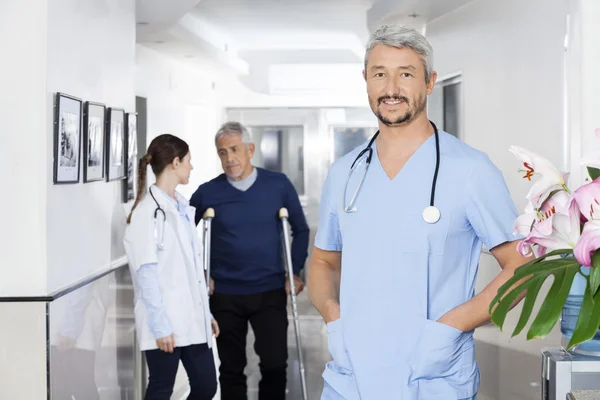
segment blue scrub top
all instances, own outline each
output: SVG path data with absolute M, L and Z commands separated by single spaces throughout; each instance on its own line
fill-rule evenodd
M 489 249 L 507 241 L 519 239 L 513 233 L 513 224 L 518 214 L 501 173 L 485 154 L 470 147 L 446 132 L 440 131 L 440 164 L 434 204 L 441 210 L 441 218 L 436 224 L 427 224 L 421 214 L 430 201 L 431 186 L 435 168 L 435 135 L 430 136 L 413 155 L 398 174 L 390 180 L 380 163 L 374 142 L 372 162 L 355 204 L 358 211 L 350 214 L 343 211 L 344 188 L 352 162 L 367 143 L 338 160 L 331 166 L 323 191 L 315 245 L 321 250 L 342 251 L 342 267 L 340 300 L 341 318 L 328 324 L 329 349 L 334 361 L 328 363 L 323 374 L 325 381 L 324 399 L 409 399 L 446 400 L 472 398 L 479 388 L 479 371 L 475 360 L 473 332 L 464 332 L 435 321 L 448 311 L 473 297 L 482 243 Z M 364 171 L 364 159 L 349 181 L 345 204 L 349 204 Z

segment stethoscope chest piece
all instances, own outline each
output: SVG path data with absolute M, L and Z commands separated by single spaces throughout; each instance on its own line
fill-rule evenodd
M 423 214 L 423 218 L 427 223 L 432 224 L 438 222 L 441 216 L 440 210 L 437 207 L 433 206 L 429 206 L 424 209 Z

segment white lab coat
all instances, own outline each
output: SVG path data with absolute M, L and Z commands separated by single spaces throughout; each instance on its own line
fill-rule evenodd
M 192 255 L 189 231 L 172 201 L 158 188 L 152 187 L 153 194 L 165 213 L 163 249 L 158 248 L 154 232 L 154 215 L 157 205 L 150 195 L 146 194 L 133 213 L 131 222 L 127 227 L 124 240 L 125 250 L 127 254 L 134 287 L 134 308 L 138 339 L 141 351 L 157 349 L 156 341 L 149 328 L 146 306 L 141 296 L 137 279 L 137 271 L 144 264 L 157 263 L 157 273 L 165 312 L 175 336 L 175 347 L 182 347 L 194 344 L 207 343 L 210 348 L 213 342 L 208 296 L 202 263 L 202 244 L 198 237 L 194 223 L 195 207 L 188 206 L 186 211 L 193 236 L 194 250 Z M 164 225 L 162 213 L 158 212 L 156 221 L 160 228 Z M 176 193 L 179 203 L 188 203 L 180 194 Z

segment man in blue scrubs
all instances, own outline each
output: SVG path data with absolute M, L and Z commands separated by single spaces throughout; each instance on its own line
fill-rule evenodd
M 427 117 L 426 104 L 437 77 L 432 68 L 432 49 L 427 40 L 416 31 L 397 26 L 383 26 L 373 33 L 367 46 L 364 75 L 370 105 L 379 122 L 379 135 L 373 143 L 370 166 L 353 203 L 353 198 L 365 170 L 367 153 L 361 159 L 345 188 L 351 166 L 367 142 L 332 164 L 323 190 L 318 229 L 309 272 L 309 292 L 312 301 L 327 323 L 329 350 L 333 360 L 326 365 L 323 375 L 325 381 L 322 399 L 370 399 L 435 400 L 474 399 L 479 387 L 479 370 L 475 360 L 473 330 L 490 321 L 488 308 L 499 287 L 510 278 L 517 267 L 529 261 L 517 253 L 513 224 L 518 215 L 501 173 L 486 155 L 468 146 L 446 132 L 439 131 L 440 166 L 435 185 L 434 205 L 440 212 L 439 220 L 433 223 L 425 222 L 424 210 L 430 203 L 437 156 L 435 129 Z M 475 296 L 474 287 L 482 243 L 487 247 L 502 267 L 502 272 L 480 293 Z

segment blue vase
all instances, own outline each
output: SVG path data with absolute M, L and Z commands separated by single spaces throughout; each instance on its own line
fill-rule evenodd
M 576 274 L 566 301 L 562 311 L 561 326 L 561 330 L 563 337 L 563 346 L 566 348 L 575 328 L 586 288 L 587 281 L 580 273 Z M 600 356 L 600 329 L 593 338 L 580 344 L 570 351 L 572 352 L 587 355 Z M 590 267 L 581 267 L 580 271 L 584 274 L 589 276 Z

